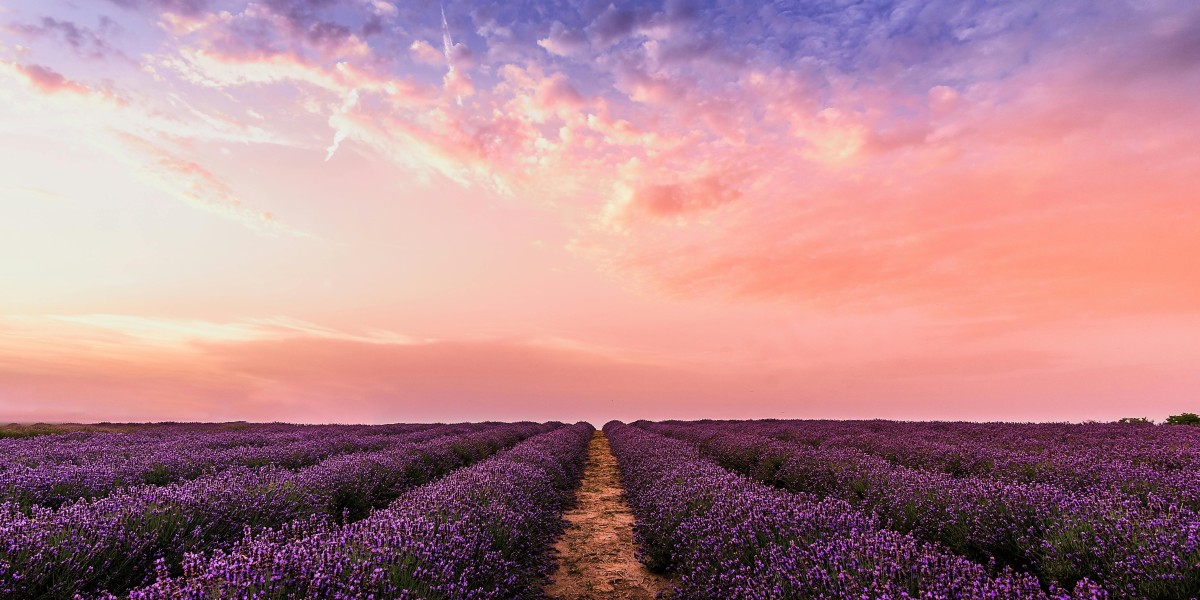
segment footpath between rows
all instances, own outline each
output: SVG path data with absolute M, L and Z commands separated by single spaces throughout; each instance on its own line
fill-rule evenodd
M 582 482 L 575 507 L 564 515 L 569 525 L 556 544 L 558 568 L 545 592 L 550 598 L 565 600 L 651 600 L 670 587 L 667 580 L 650 572 L 637 560 L 633 532 L 634 518 L 624 498 L 617 463 L 611 452 L 608 441 L 602 431 L 596 431 L 590 443 Z

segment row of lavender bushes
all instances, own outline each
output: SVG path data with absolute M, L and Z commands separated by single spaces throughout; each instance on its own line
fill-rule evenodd
M 553 564 L 549 552 L 562 527 L 562 513 L 579 481 L 593 427 L 581 422 L 538 435 L 488 459 L 403 494 L 390 505 L 351 525 L 290 526 L 250 536 L 228 551 L 188 555 L 182 576 L 162 576 L 151 585 L 126 594 L 130 600 L 195 600 L 227 598 L 341 600 L 375 598 L 383 599 L 508 600 L 540 597 L 543 578 Z M 110 593 L 99 597 L 114 600 Z
M 316 426 L 266 425 L 259 429 L 214 430 L 208 428 L 162 427 L 124 434 L 81 432 L 2 441 L 0 452 L 6 459 L 0 463 L 0 501 L 14 502 L 26 507 L 40 505 L 53 508 L 77 499 L 101 497 L 119 488 L 142 484 L 163 485 L 206 475 L 234 466 L 253 467 L 269 465 L 292 469 L 313 465 L 335 454 L 382 449 L 404 442 L 418 442 L 461 430 L 467 425 L 391 425 L 369 430 L 359 426 Z
M 756 433 L 815 447 L 851 447 L 897 464 L 956 476 L 985 476 L 1008 480 L 1056 485 L 1069 489 L 1102 493 L 1119 492 L 1152 502 L 1165 501 L 1200 511 L 1200 427 L 1158 427 L 1144 424 L 990 423 L 866 421 L 801 421 L 769 420 L 755 422 Z M 709 428 L 738 431 L 741 422 L 705 422 Z
M 843 500 L 781 490 L 733 473 L 707 458 L 691 443 L 613 421 L 605 426 L 637 524 L 635 533 L 645 561 L 653 569 L 677 576 L 676 599 L 774 600 L 808 598 L 1107 598 L 1107 593 L 1085 580 L 1068 591 L 1052 584 L 1044 589 L 1037 578 L 1005 568 L 990 568 L 909 535 L 885 529 L 880 518 L 861 512 Z
M 35 507 L 29 512 L 12 503 L 0 504 L 0 598 L 63 598 L 105 590 L 118 593 L 147 583 L 158 575 L 180 573 L 184 555 L 232 546 L 247 533 L 291 523 L 347 522 L 365 517 L 372 508 L 385 506 L 406 490 L 483 459 L 526 438 L 553 429 L 557 424 L 518 423 L 514 424 L 475 424 L 458 433 L 418 444 L 407 444 L 384 450 L 334 456 L 318 464 L 295 471 L 270 467 L 259 469 L 234 468 L 209 476 L 165 486 L 146 485 L 123 489 L 99 499 L 78 501 L 55 509 Z
M 1200 520 L 1194 512 L 1167 502 L 1139 500 L 1119 492 L 1099 491 L 1075 492 L 1051 485 L 973 476 L 954 477 L 945 473 L 898 466 L 851 447 L 815 447 L 757 434 L 760 429 L 774 429 L 778 424 L 751 422 L 728 424 L 639 422 L 639 427 L 693 443 L 708 457 L 730 469 L 787 490 L 842 500 L 877 516 L 886 527 L 944 545 L 952 551 L 982 563 L 1007 566 L 1036 575 L 1041 581 L 1069 587 L 1082 580 L 1096 581 L 1117 598 L 1187 599 L 1200 595 Z

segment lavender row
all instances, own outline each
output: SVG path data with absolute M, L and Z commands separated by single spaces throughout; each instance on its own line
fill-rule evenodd
M 765 421 L 758 424 L 758 433 L 815 446 L 842 446 L 856 448 L 903 466 L 938 471 L 957 476 L 990 476 L 1008 480 L 1057 485 L 1065 488 L 1122 492 L 1142 499 L 1158 498 L 1200 511 L 1200 479 L 1194 475 L 1200 470 L 1200 428 L 1123 424 L 921 423 L 877 421 Z
M 10 501 L 24 506 L 39 505 L 55 507 L 77 499 L 101 497 L 118 488 L 141 484 L 161 485 L 194 478 L 235 466 L 252 467 L 270 465 L 291 469 L 312 465 L 330 456 L 342 453 L 383 449 L 400 443 L 427 440 L 452 432 L 456 426 L 436 426 L 420 425 L 380 432 L 340 427 L 293 427 L 285 430 L 245 431 L 210 433 L 187 431 L 165 436 L 160 432 L 149 434 L 110 434 L 89 436 L 81 440 L 48 440 L 14 449 L 0 465 L 0 501 Z
M 0 453 L 9 458 L 12 463 L 33 467 L 62 463 L 79 464 L 96 459 L 96 450 L 112 451 L 122 454 L 152 452 L 164 447 L 177 447 L 188 445 L 212 449 L 225 449 L 241 446 L 267 445 L 324 436 L 353 435 L 403 435 L 434 427 L 428 424 L 402 424 L 378 426 L 348 425 L 300 425 L 280 423 L 248 424 L 244 423 L 213 424 L 207 423 L 167 423 L 130 426 L 129 431 L 83 430 L 25 438 L 0 439 Z
M 0 504 L 0 598 L 71 598 L 74 594 L 108 590 L 118 592 L 147 583 L 157 569 L 177 573 L 185 554 L 230 546 L 248 531 L 281 526 L 289 522 L 317 517 L 325 521 L 348 521 L 366 516 L 371 509 L 384 506 L 405 490 L 481 459 L 556 425 L 523 424 L 479 424 L 474 431 L 380 451 L 337 456 L 302 470 L 230 468 L 218 474 L 167 486 L 141 486 L 119 490 L 102 499 L 78 501 L 55 510 L 36 507 L 27 514 L 14 504 Z
M 1037 443 L 1019 442 L 1024 427 L 994 427 L 987 435 L 974 439 L 956 431 L 951 435 L 902 436 L 879 433 L 830 440 L 831 444 L 855 447 L 905 466 L 938 471 L 957 476 L 966 475 L 988 476 L 1013 481 L 1050 484 L 1067 489 L 1122 493 L 1150 501 L 1157 499 L 1172 502 L 1194 510 L 1200 510 L 1200 479 L 1195 476 L 1200 467 L 1200 432 L 1197 428 L 1136 425 L 1075 425 L 1059 424 L 1053 430 L 1059 435 L 1042 437 Z
M 913 454 L 913 458 L 928 455 L 928 450 L 967 451 L 977 448 L 990 448 L 997 452 L 1010 452 L 1016 455 L 1046 455 L 1060 448 L 1069 447 L 1077 453 L 1098 460 L 1128 461 L 1160 470 L 1170 470 L 1200 468 L 1200 430 L 1184 427 L 1105 423 L 998 423 L 873 421 L 766 420 L 758 422 L 800 442 L 818 445 L 833 443 L 883 451 L 903 451 L 904 447 L 920 447 L 922 451 Z M 960 454 L 964 461 L 960 466 L 965 469 L 987 468 L 987 457 L 978 463 L 971 462 L 969 454 Z M 712 421 L 717 424 L 738 422 Z
M 605 426 L 636 521 L 635 535 L 650 568 L 678 575 L 677 599 L 783 600 L 805 598 L 1000 598 L 1012 599 L 1103 598 L 1105 593 L 1082 581 L 1071 595 L 1055 587 L 1045 592 L 1036 578 L 1003 569 L 993 575 L 985 567 L 904 534 L 884 529 L 876 517 L 859 512 L 843 501 L 785 492 L 734 474 L 702 456 L 693 445 L 639 428 L 613 422 Z
M 578 483 L 593 427 L 583 422 L 536 436 L 496 456 L 402 495 L 391 506 L 349 526 L 324 528 L 297 539 L 287 529 L 248 537 L 232 551 L 190 556 L 181 577 L 163 577 L 150 586 L 130 592 L 129 600 L 192 600 L 229 598 L 347 599 L 356 598 L 441 598 L 461 600 L 511 599 L 537 597 L 543 576 L 553 565 L 548 551 L 562 527 L 561 511 Z
M 815 448 L 755 434 L 758 422 L 744 422 L 739 433 L 727 433 L 731 427 L 681 423 L 661 424 L 641 422 L 640 427 L 690 442 L 722 465 L 761 481 L 790 490 L 839 499 L 879 516 L 883 525 L 945 546 L 979 562 L 993 562 L 1037 575 L 1042 581 L 1068 586 L 1086 578 L 1099 583 L 1116 597 L 1184 599 L 1200 595 L 1200 520 L 1195 513 L 1163 503 L 1151 506 L 1120 493 L 1075 493 L 1050 485 L 1005 481 L 983 477 L 960 477 L 898 466 L 850 447 Z

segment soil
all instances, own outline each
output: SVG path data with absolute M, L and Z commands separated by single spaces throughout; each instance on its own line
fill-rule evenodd
M 617 465 L 607 439 L 601 431 L 597 431 L 591 440 L 583 478 L 575 507 L 564 515 L 569 525 L 556 544 L 558 568 L 546 590 L 548 596 L 555 599 L 618 600 L 651 600 L 671 587 L 667 580 L 650 572 L 637 560 L 633 532 L 634 519 L 624 498 Z

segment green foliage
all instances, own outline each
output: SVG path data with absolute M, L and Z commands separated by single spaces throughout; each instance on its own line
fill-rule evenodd
M 149 469 L 142 474 L 143 479 L 145 483 L 153 485 L 164 485 L 175 480 L 176 476 L 169 466 L 160 464 Z
M 0 425 L 0 438 L 23 438 L 68 432 L 74 430 L 65 426 L 39 423 L 35 424 L 21 424 L 14 423 L 10 424 Z
M 1125 424 L 1152 424 L 1152 421 L 1146 418 L 1142 417 L 1126 417 L 1118 419 L 1118 423 Z
M 1171 425 L 1200 425 L 1200 415 L 1193 413 L 1182 413 L 1178 415 L 1173 415 L 1167 418 L 1166 424 Z

